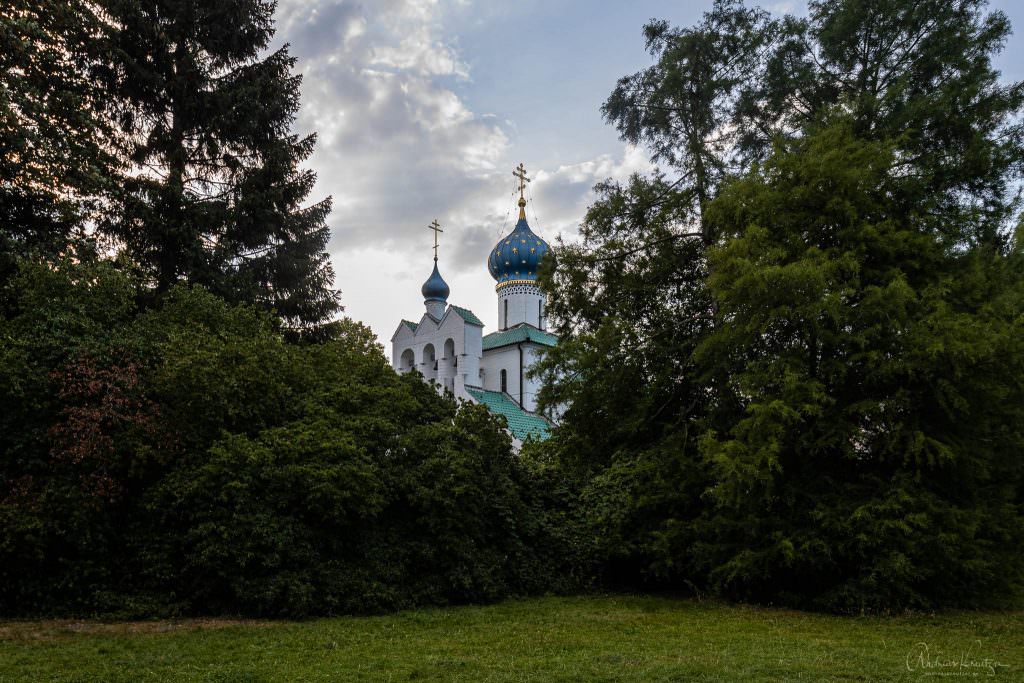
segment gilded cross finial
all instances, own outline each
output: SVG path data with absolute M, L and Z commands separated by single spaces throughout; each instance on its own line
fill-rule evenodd
M 524 195 L 525 184 L 530 182 L 530 180 L 527 176 L 527 173 L 523 163 L 520 163 L 518 167 L 513 172 L 514 176 L 519 179 L 520 199 L 518 203 L 520 210 L 519 215 L 519 219 L 525 219 L 525 209 L 526 201 Z
M 435 220 L 427 227 L 434 231 L 434 244 L 433 248 L 434 252 L 434 257 L 435 263 L 438 259 L 438 241 L 439 233 L 443 232 L 437 219 L 433 219 Z
M 520 198 L 524 200 L 524 194 L 525 184 L 530 182 L 530 180 L 527 176 L 527 173 L 523 163 L 520 163 L 518 167 L 513 172 L 514 176 L 519 179 Z

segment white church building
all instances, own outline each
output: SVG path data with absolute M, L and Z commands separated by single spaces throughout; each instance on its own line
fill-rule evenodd
M 437 265 L 437 233 L 441 231 L 436 221 L 430 227 L 435 230 L 434 270 L 421 289 L 426 309 L 418 321 L 402 320 L 392 338 L 392 363 L 397 372 L 419 371 L 426 381 L 435 383 L 439 391 L 448 391 L 458 398 L 484 405 L 493 413 L 504 416 L 517 447 L 528 438 L 545 439 L 552 423 L 536 410 L 540 381 L 527 376 L 528 370 L 546 350 L 556 345 L 557 337 L 546 330 L 545 297 L 536 282 L 539 264 L 549 249 L 548 244 L 531 230 L 526 219 L 523 189 L 528 179 L 521 163 L 515 174 L 520 181 L 519 218 L 512 232 L 500 240 L 491 251 L 487 260 L 489 272 L 496 281 L 499 330 L 484 335 L 484 324 L 472 311 L 448 303 L 450 289 L 441 276 Z

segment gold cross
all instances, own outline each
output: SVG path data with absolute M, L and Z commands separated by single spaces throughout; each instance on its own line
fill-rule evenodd
M 427 228 L 434 231 L 434 260 L 437 261 L 438 257 L 437 255 L 438 251 L 438 241 L 439 233 L 443 232 L 436 218 Z
M 526 174 L 526 170 L 522 162 L 513 172 L 513 175 L 519 180 L 521 199 L 524 199 L 524 192 L 525 184 L 531 181 Z

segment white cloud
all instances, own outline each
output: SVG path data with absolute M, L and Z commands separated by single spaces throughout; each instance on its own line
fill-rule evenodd
M 452 47 L 441 40 L 439 21 L 441 7 L 435 2 L 408 0 L 359 4 L 342 0 L 289 0 L 280 6 L 280 40 L 291 43 L 303 74 L 303 103 L 298 122 L 299 129 L 319 133 L 318 147 L 310 162 L 319 174 L 318 192 L 335 196 L 336 209 L 331 218 L 334 250 L 386 243 L 400 251 L 425 223 L 425 215 L 435 215 L 454 203 L 479 174 L 495 169 L 508 144 L 507 136 L 495 119 L 471 112 L 445 81 L 469 74 Z
M 786 0 L 769 4 L 766 8 L 771 12 L 778 15 L 787 15 L 806 16 L 807 12 L 807 0 Z
M 452 302 L 473 308 L 492 329 L 495 316 L 493 284 L 483 265 L 490 246 L 515 222 L 512 151 L 517 133 L 513 112 L 475 112 L 459 94 L 458 83 L 470 83 L 471 65 L 459 55 L 455 41 L 444 33 L 445 5 L 433 0 L 377 0 L 360 3 L 347 0 L 281 0 L 278 11 L 278 41 L 290 43 L 304 78 L 297 129 L 318 134 L 318 147 L 308 163 L 319 175 L 311 200 L 333 195 L 331 253 L 347 314 L 368 323 L 385 343 L 401 317 L 416 318 L 423 312 L 418 287 L 430 272 L 430 235 L 425 226 L 436 217 L 444 226 L 440 268 L 452 289 Z M 530 224 L 552 242 L 557 233 L 573 234 L 591 198 L 592 185 L 607 178 L 622 179 L 649 168 L 645 153 L 628 147 L 618 159 L 610 155 L 550 169 L 532 168 Z
M 607 153 L 591 160 L 561 166 L 551 171 L 541 169 L 534 175 L 534 196 L 538 211 L 547 216 L 550 223 L 564 237 L 573 237 L 579 221 L 594 198 L 591 189 L 595 184 L 607 180 L 623 182 L 635 173 L 647 173 L 654 169 L 645 150 L 631 145 L 626 145 L 619 160 Z

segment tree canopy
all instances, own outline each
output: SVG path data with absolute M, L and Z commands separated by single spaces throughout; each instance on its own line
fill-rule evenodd
M 4 42 L 0 80 L 0 162 L 5 254 L 68 252 L 85 233 L 139 269 L 140 299 L 154 302 L 179 282 L 201 285 L 229 301 L 251 303 L 279 313 L 298 334 L 314 333 L 340 310 L 328 254 L 330 198 L 306 204 L 317 176 L 300 166 L 314 150 L 315 136 L 300 137 L 291 130 L 299 104 L 301 80 L 286 46 L 264 55 L 272 39 L 274 3 L 266 0 L 196 1 L 46 0 L 42 3 L 17 1 L 0 9 L 0 37 Z
M 332 269 L 324 252 L 330 232 L 325 222 L 331 201 L 302 206 L 315 181 L 315 173 L 298 167 L 312 152 L 316 136 L 300 137 L 289 131 L 299 107 L 300 77 L 292 73 L 295 61 L 284 46 L 263 57 L 272 36 L 274 3 L 263 0 L 230 0 L 200 4 L 193 0 L 101 1 L 109 20 L 104 25 L 110 58 L 104 71 L 106 87 L 114 96 L 112 112 L 118 122 L 124 156 L 138 172 L 127 175 L 103 227 L 121 242 L 150 278 L 157 293 L 165 292 L 180 280 L 199 284 L 231 301 L 260 303 L 298 324 L 323 322 L 337 310 Z
M 0 226 L 0 283 L 14 273 L 16 255 L 30 251 L 53 255 L 60 253 L 90 218 L 95 218 L 96 202 L 114 181 L 117 163 L 109 148 L 112 131 L 111 122 L 100 114 L 97 103 L 103 98 L 92 77 L 102 51 L 94 36 L 101 22 L 91 4 L 65 0 L 13 0 L 0 7 Z
M 657 20 L 644 27 L 654 66 L 620 80 L 602 110 L 627 141 L 648 146 L 662 171 L 624 184 L 606 183 L 584 219 L 579 244 L 562 244 L 544 276 L 550 313 L 563 342 L 546 359 L 547 403 L 572 402 L 551 447 L 584 480 L 611 580 L 683 587 L 734 597 L 850 611 L 984 602 L 1019 591 L 1024 567 L 1015 549 L 1021 540 L 1022 435 L 1020 350 L 1024 273 L 1015 229 L 1023 151 L 1020 118 L 1024 85 L 1002 81 L 990 62 L 1010 35 L 1008 20 L 979 1 L 811 2 L 807 17 L 777 17 L 739 2 L 721 0 L 695 26 L 677 29 Z

